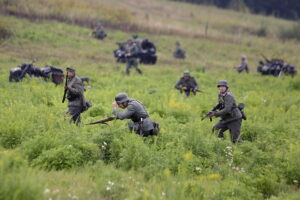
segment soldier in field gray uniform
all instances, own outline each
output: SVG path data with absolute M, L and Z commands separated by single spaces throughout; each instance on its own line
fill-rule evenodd
M 67 113 L 71 115 L 71 120 L 69 121 L 77 124 L 81 122 L 80 119 L 80 115 L 83 111 L 83 106 L 85 101 L 84 96 L 84 90 L 82 82 L 80 78 L 75 75 L 75 69 L 69 67 L 68 69 L 67 67 L 67 74 L 68 82 L 67 86 L 65 86 L 66 91 L 67 89 L 68 108 L 68 112 Z
M 242 57 L 241 55 L 241 65 L 236 68 L 237 72 L 240 73 L 245 70 L 248 74 L 249 72 L 249 68 L 246 58 L 247 57 L 243 55 Z
M 125 47 L 125 51 L 126 65 L 126 74 L 129 75 L 130 75 L 130 70 L 131 66 L 134 66 L 136 70 L 139 74 L 142 74 L 142 72 L 139 68 L 138 65 L 137 56 L 138 52 L 138 48 L 131 38 L 130 39 L 129 38 Z
M 116 101 L 112 103 L 113 110 L 114 108 L 113 113 L 116 117 L 116 118 L 121 120 L 126 119 L 130 119 L 133 121 L 128 123 L 128 124 L 130 131 L 134 131 L 138 134 L 145 137 L 151 135 L 155 135 L 158 133 L 155 133 L 154 129 L 155 123 L 153 123 L 144 107 L 144 106 L 140 101 L 128 98 L 128 97 L 125 93 L 121 93 L 117 95 L 116 94 L 115 100 Z M 126 110 L 122 113 L 118 108 L 119 107 Z
M 191 76 L 189 71 L 184 71 L 183 76 L 177 82 L 174 87 L 179 90 L 181 91 L 179 92 L 185 92 L 186 96 L 188 97 L 190 94 L 190 92 L 193 92 L 194 96 L 199 87 L 197 82 L 195 78 Z
M 231 141 L 235 144 L 238 140 L 240 135 L 240 131 L 242 122 L 242 114 L 240 110 L 237 106 L 236 101 L 233 95 L 229 90 L 228 82 L 225 80 L 220 80 L 217 86 L 219 90 L 219 103 L 217 106 L 219 111 L 215 112 L 216 111 L 212 111 L 209 116 L 210 117 L 220 117 L 221 119 L 213 128 L 213 132 L 218 131 L 218 137 L 223 138 L 224 138 L 224 132 L 229 129 L 231 137 Z

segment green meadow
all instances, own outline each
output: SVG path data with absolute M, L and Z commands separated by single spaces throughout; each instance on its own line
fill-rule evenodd
M 101 199 L 106 200 L 129 199 L 178 199 L 245 200 L 249 199 L 294 200 L 299 199 L 300 159 L 300 78 L 287 76 L 276 77 L 256 74 L 256 67 L 263 54 L 269 57 L 279 57 L 298 67 L 300 50 L 298 41 L 279 41 L 278 36 L 280 30 L 291 27 L 294 22 L 268 17 L 258 16 L 175 2 L 155 0 L 139 4 L 137 0 L 131 0 L 127 2 L 90 0 L 86 1 L 53 1 L 33 0 L 11 1 L 1 0 L 0 26 L 11 30 L 11 37 L 0 42 L 0 199 L 6 200 L 15 199 L 29 200 L 38 199 L 56 200 L 75 199 Z M 94 106 L 82 114 L 82 121 L 86 123 L 112 116 L 111 104 L 116 94 L 123 92 L 143 102 L 152 119 L 160 123 L 161 130 L 159 136 L 143 138 L 128 131 L 126 121 L 114 120 L 107 125 L 77 126 L 69 123 L 65 115 L 67 104 L 62 104 L 63 85 L 56 86 L 51 82 L 46 82 L 40 79 L 26 77 L 19 83 L 8 83 L 9 70 L 24 62 L 30 62 L 35 59 L 35 66 L 42 67 L 47 64 L 64 69 L 69 66 L 76 68 L 78 76 L 88 76 L 92 80 L 91 89 L 84 93 Z M 217 82 L 226 78 L 237 101 L 245 103 L 248 119 L 243 121 L 241 135 L 243 143 L 231 144 L 228 131 L 225 140 L 220 140 L 210 131 L 217 119 L 200 121 L 202 117 L 217 103 Z M 154 41 L 157 47 L 158 61 L 156 65 L 140 65 L 144 75 L 139 75 L 132 69 L 131 76 L 124 76 L 125 64 L 115 62 L 112 51 L 117 48 L 116 42 L 125 41 L 135 33 Z M 172 87 L 185 70 L 190 70 L 204 92 L 187 98 Z M 99 20 L 105 21 L 108 37 L 101 41 L 92 38 L 90 27 Z M 247 55 L 251 73 L 237 74 L 233 67 L 240 65 L 240 55 Z M 187 60 L 175 60 L 172 56 L 176 41 L 180 41 L 187 54 Z M 263 27 L 267 27 L 267 35 L 260 37 L 256 33 Z M 103 15 L 97 13 L 99 8 Z

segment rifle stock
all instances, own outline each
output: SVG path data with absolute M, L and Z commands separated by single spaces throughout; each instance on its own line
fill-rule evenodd
M 67 89 L 65 89 L 64 91 L 63 100 L 62 98 L 62 103 L 64 103 L 66 97 Z M 67 82 L 67 73 L 65 79 L 66 79 L 65 81 L 65 85 L 66 87 L 68 83 Z
M 101 120 L 93 122 L 86 124 L 84 125 L 88 125 L 101 124 L 106 124 L 107 126 L 107 123 L 105 123 L 113 120 L 117 118 L 115 117 L 108 117 L 108 118 Z

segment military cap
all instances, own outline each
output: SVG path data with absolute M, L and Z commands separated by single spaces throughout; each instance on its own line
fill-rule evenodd
M 66 70 L 66 71 L 71 72 L 75 72 L 75 69 L 71 67 L 67 67 Z
M 242 59 L 246 59 L 246 56 L 244 55 L 241 56 Z
M 218 83 L 217 87 L 223 86 L 228 87 L 229 87 L 228 84 L 227 80 L 220 80 Z
M 132 38 L 128 38 L 127 42 L 128 41 L 132 41 L 133 43 L 133 39 Z
M 129 101 L 129 99 L 127 95 L 128 94 L 122 93 L 120 93 L 115 96 L 115 101 L 118 103 L 122 103 L 128 101 Z
M 183 76 L 190 76 L 190 73 L 187 69 L 185 72 L 184 70 Z

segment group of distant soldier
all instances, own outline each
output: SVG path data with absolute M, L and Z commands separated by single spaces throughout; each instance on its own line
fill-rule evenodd
M 224 131 L 229 130 L 232 143 L 239 142 L 240 131 L 242 123 L 242 119 L 246 120 L 246 116 L 243 110 L 244 104 L 237 104 L 233 95 L 229 90 L 229 83 L 225 80 L 220 80 L 217 85 L 219 92 L 218 99 L 218 104 L 201 119 L 219 117 L 221 118 L 214 126 L 212 131 L 217 133 L 218 137 L 224 138 Z M 120 93 L 115 96 L 115 100 L 112 104 L 113 111 L 112 114 L 116 117 L 112 117 L 87 124 L 102 124 L 115 119 L 130 119 L 133 121 L 128 124 L 129 130 L 144 137 L 158 134 L 159 130 L 159 124 L 151 120 L 142 102 L 130 98 L 124 93 Z M 126 63 L 126 75 L 130 75 L 130 70 L 133 66 L 139 74 L 143 74 L 138 65 L 140 63 L 151 64 L 155 64 L 157 60 L 156 53 L 156 46 L 147 38 L 140 38 L 135 34 L 133 37 L 128 39 L 126 43 L 117 43 L 120 47 L 113 52 L 118 62 Z M 66 70 L 65 89 L 62 102 L 68 99 L 68 109 L 67 113 L 70 117 L 70 122 L 80 124 L 81 120 L 80 115 L 90 107 L 91 103 L 85 99 L 84 92 L 86 90 L 82 82 L 87 82 L 87 89 L 90 89 L 90 79 L 86 77 L 79 78 L 74 68 L 68 67 Z M 41 77 L 45 80 L 50 80 L 57 85 L 64 81 L 64 75 L 61 69 L 47 65 L 41 69 L 33 65 L 33 63 L 24 63 L 19 66 L 10 70 L 9 82 L 18 82 L 24 78 L 26 74 L 30 77 Z M 296 68 L 279 59 L 273 59 L 271 60 L 265 59 L 265 62 L 260 61 L 257 71 L 264 75 L 271 74 L 275 76 L 279 76 L 283 73 L 287 74 L 296 75 Z M 196 78 L 192 76 L 189 71 L 184 71 L 183 75 L 176 83 L 174 87 L 180 91 L 180 93 L 184 93 L 186 97 L 190 97 L 191 94 L 195 95 L 199 92 L 203 92 L 199 88 Z M 241 65 L 235 68 L 239 74 L 246 70 L 248 74 L 250 70 L 248 65 L 246 55 L 241 56 Z M 181 59 L 186 59 L 185 51 L 181 47 L 180 43 L 176 42 L 176 48 L 172 55 L 176 58 Z M 94 37 L 102 40 L 107 36 L 102 25 L 99 24 L 93 32 Z M 125 109 L 122 113 L 118 108 Z

